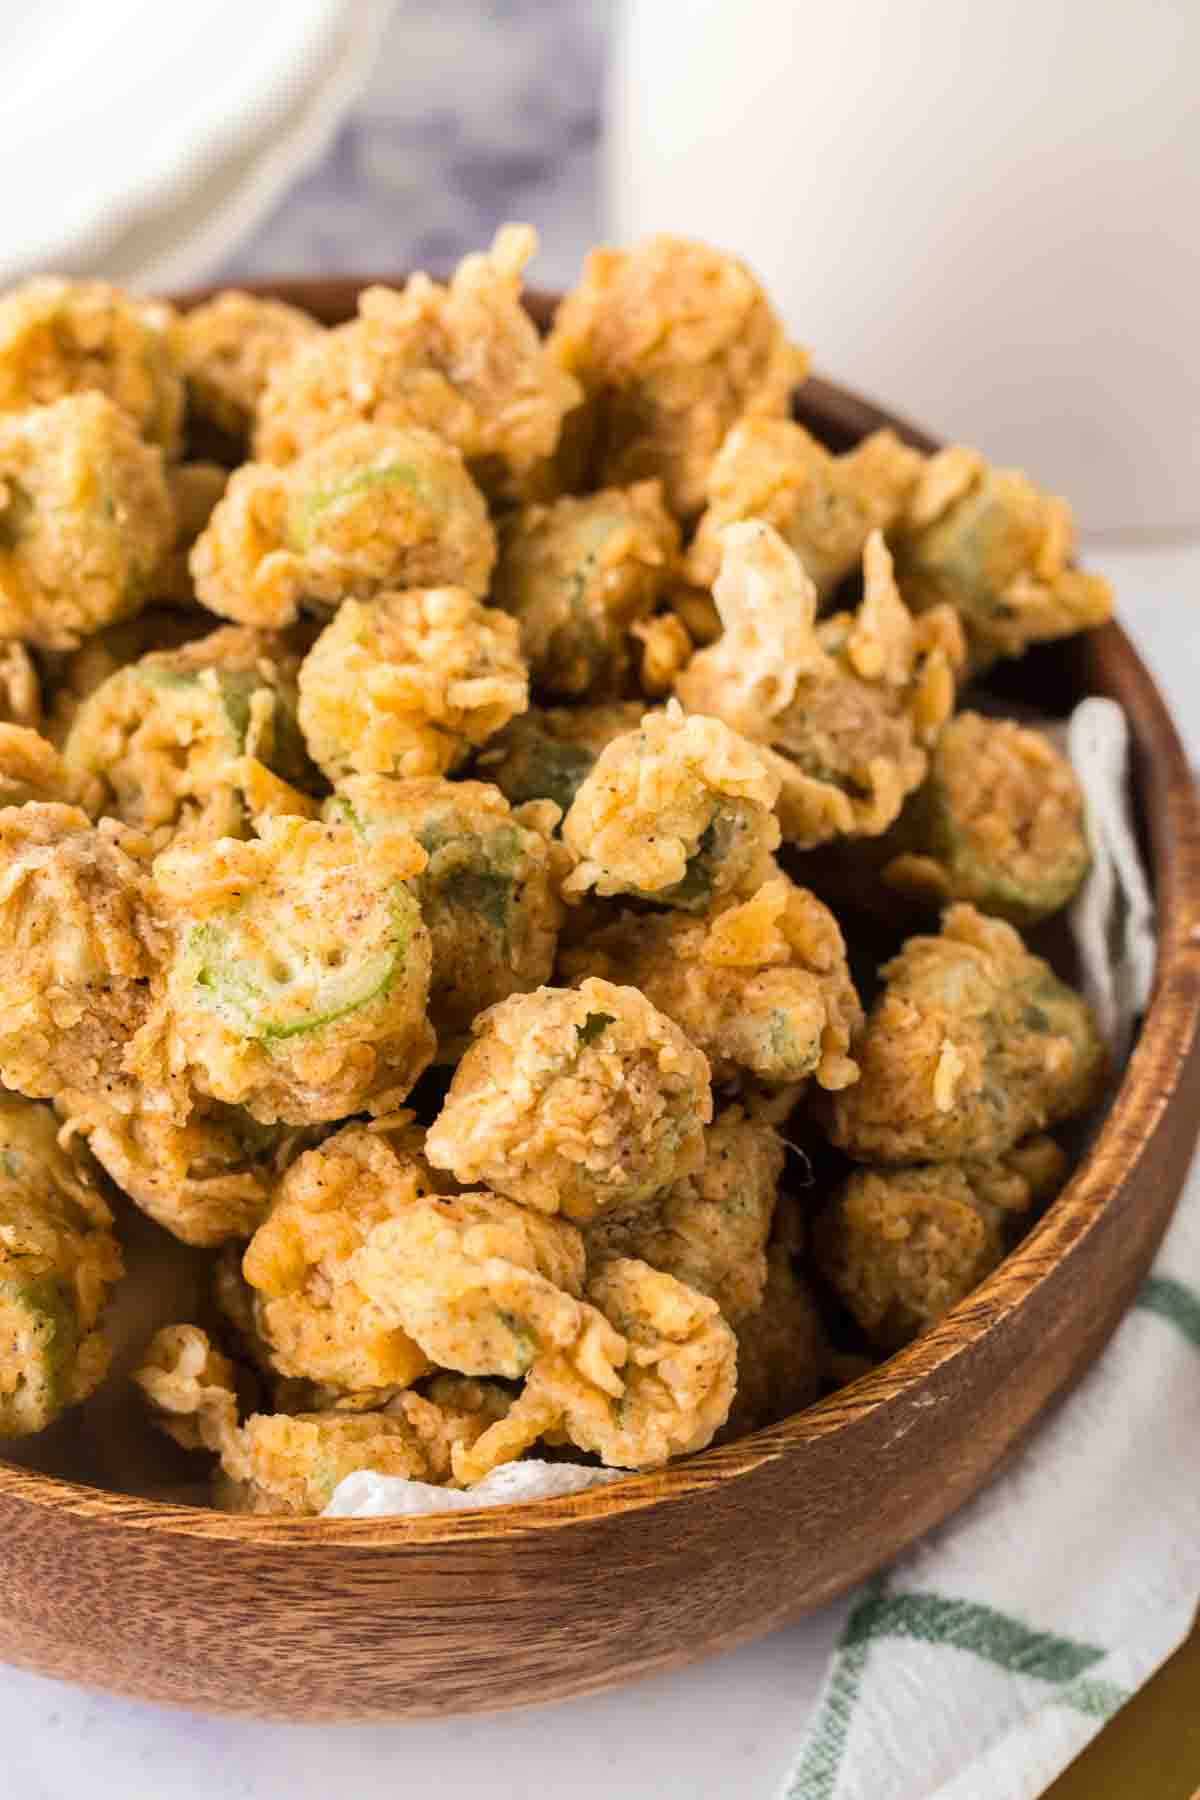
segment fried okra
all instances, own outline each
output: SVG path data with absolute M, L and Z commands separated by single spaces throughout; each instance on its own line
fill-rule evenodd
M 817 624 L 815 588 L 773 527 L 754 521 L 726 527 L 722 539 L 723 561 L 714 593 L 726 630 L 717 643 L 697 654 L 676 681 L 676 693 L 689 712 L 714 714 L 770 749 L 770 767 L 780 783 L 778 813 L 785 841 L 805 849 L 842 835 L 877 835 L 889 826 L 928 770 L 928 751 L 954 706 L 955 678 L 965 652 L 955 613 L 938 607 L 919 620 L 912 619 L 897 590 L 890 555 L 878 531 L 868 539 L 863 561 L 864 597 L 856 612 L 836 614 Z
M 807 355 L 789 343 L 762 289 L 743 263 L 700 244 L 661 234 L 624 251 L 598 247 L 588 254 L 580 282 L 559 307 L 547 346 L 559 365 L 581 381 L 586 394 L 595 482 L 620 485 L 647 478 L 661 478 L 669 507 L 681 518 L 691 518 L 702 509 L 710 466 L 730 427 L 743 417 L 785 417 L 791 392 L 807 373 Z
M 634 1258 L 618 1258 L 605 1263 L 588 1281 L 579 1334 L 567 1347 L 544 1351 L 533 1363 L 521 1394 L 507 1413 L 472 1445 L 457 1446 L 452 1454 L 456 1479 L 469 1484 L 545 1434 L 599 1457 L 606 1466 L 633 1469 L 660 1468 L 673 1457 L 705 1448 L 727 1417 L 736 1387 L 736 1339 L 714 1300 Z
M 817 1298 L 794 1264 L 796 1202 L 781 1196 L 775 1233 L 768 1247 L 766 1278 L 759 1305 L 736 1321 L 737 1353 L 737 1391 L 720 1441 L 728 1441 L 782 1420 L 812 1404 L 818 1397 L 829 1371 L 830 1351 Z
M 346 424 L 417 425 L 435 433 L 461 451 L 486 489 L 502 492 L 555 450 L 564 417 L 581 399 L 579 387 L 550 357 L 521 301 L 521 272 L 537 247 L 537 236 L 529 226 L 503 226 L 488 253 L 465 256 L 447 287 L 417 273 L 399 291 L 376 285 L 363 291 L 356 320 L 317 337 L 271 376 L 259 406 L 256 455 L 284 464 Z
M 327 613 L 351 596 L 363 601 L 390 590 L 456 584 L 479 596 L 485 593 L 495 558 L 495 536 L 482 495 L 468 474 L 458 452 L 435 434 L 416 428 L 354 425 L 322 440 L 287 468 L 251 462 L 237 470 L 192 551 L 189 564 L 197 596 L 210 610 L 243 623 L 274 628 L 292 623 L 302 609 Z
M 300 721 L 313 758 L 334 782 L 348 775 L 437 776 L 456 766 L 528 705 L 527 669 L 518 649 L 518 623 L 503 612 L 483 606 L 463 587 L 444 587 L 383 594 L 370 603 L 347 599 L 309 652 L 300 671 Z
M 39 277 L 12 290 L 0 300 L 0 413 L 20 412 L 50 404 L 64 397 L 95 391 L 110 398 L 140 435 L 172 456 L 179 450 L 184 407 L 183 383 L 178 364 L 178 320 L 169 305 L 136 298 L 98 281 Z
M 351 828 L 284 816 L 265 823 L 262 839 L 178 845 L 158 856 L 154 868 L 156 894 L 174 932 L 174 947 L 155 1012 L 129 1053 L 132 1067 L 151 1083 L 162 1066 L 187 1071 L 198 1094 L 244 1107 L 259 1122 L 300 1125 L 338 1119 L 365 1108 L 382 1112 L 402 1100 L 432 1056 L 435 1041 L 426 1016 L 431 947 L 409 879 L 425 865 L 424 852 L 399 832 L 368 844 Z
M 103 394 L 84 392 L 23 413 L 0 413 L 0 633 L 45 649 L 72 649 L 88 634 L 138 611 L 151 594 L 152 579 L 173 538 L 174 520 L 159 450 L 143 441 L 125 415 Z
M 243 627 L 226 627 L 175 650 L 154 652 L 113 672 L 80 706 L 64 745 L 64 763 L 82 791 L 92 790 L 94 809 L 141 827 L 162 842 L 177 834 L 197 837 L 244 836 L 248 830 L 245 760 L 254 759 L 286 781 L 312 787 L 316 772 L 309 762 L 296 718 L 298 656 L 283 637 Z
M 818 1217 L 814 1231 L 815 1262 L 823 1278 L 874 1344 L 885 1351 L 895 1350 L 932 1325 L 994 1270 L 1015 1239 L 1025 1210 L 1056 1192 L 1065 1177 L 1066 1156 L 1051 1139 L 1038 1137 L 993 1161 L 945 1163 L 883 1170 L 860 1169 L 850 1176 Z
M 552 800 L 565 816 L 581 784 L 608 742 L 639 727 L 646 710 L 641 701 L 613 701 L 580 706 L 545 709 L 533 707 L 510 722 L 485 748 L 476 762 L 480 773 L 496 785 L 514 807 L 536 800 Z
M 686 717 L 674 703 L 663 713 L 646 714 L 639 728 L 610 742 L 580 785 L 562 827 L 563 840 L 577 862 L 562 891 L 570 901 L 593 889 L 600 895 L 628 894 L 687 910 L 700 910 L 722 895 L 752 892 L 771 870 L 771 854 L 779 845 L 779 827 L 773 813 L 779 782 L 756 747 L 716 718 Z
M 632 627 L 651 613 L 671 575 L 681 542 L 678 526 L 662 504 L 660 484 L 650 481 L 623 488 L 610 488 L 579 498 L 565 496 L 548 505 L 532 505 L 511 516 L 501 535 L 501 547 L 493 587 L 495 602 L 519 619 L 522 646 L 536 690 L 547 696 L 569 698 L 617 691 L 631 661 L 629 638 Z
M 81 704 L 113 673 L 153 651 L 173 650 L 212 632 L 215 622 L 211 614 L 197 607 L 150 606 L 135 616 L 90 635 L 72 654 L 45 659 L 52 665 L 47 674 L 47 734 L 61 749 Z
M 720 1112 L 706 1132 L 704 1167 L 669 1187 L 643 1207 L 625 1213 L 601 1215 L 582 1232 L 590 1270 L 616 1257 L 634 1257 L 716 1300 L 725 1318 L 735 1324 L 760 1303 L 767 1277 L 766 1246 L 776 1205 L 778 1183 L 784 1162 L 784 1143 L 771 1125 L 748 1117 L 739 1105 Z
M 86 1398 L 102 1380 L 110 1355 L 98 1324 L 109 1290 L 122 1272 L 121 1254 L 111 1230 L 112 1219 L 85 1151 L 59 1143 L 57 1119 L 48 1107 L 0 1094 L 0 1440 L 41 1431 L 67 1406 Z
M 880 874 L 885 888 L 937 907 L 949 901 L 965 901 L 1026 929 L 1064 907 L 1080 886 L 1090 861 L 1081 787 L 1068 760 L 1043 733 L 1012 722 L 963 711 L 947 723 L 932 754 L 930 774 L 879 846 L 887 855 Z
M 1029 952 L 1013 927 L 961 903 L 946 910 L 939 936 L 914 936 L 881 972 L 886 984 L 854 1049 L 861 1071 L 859 1082 L 835 1097 L 830 1110 L 833 1141 L 861 1162 L 893 1164 L 999 1157 L 1030 1133 L 1080 1113 L 1099 1096 L 1107 1064 L 1096 1025 L 1084 1000 L 1055 976 L 1047 962 Z
M 221 1459 L 214 1489 L 215 1504 L 228 1511 L 313 1516 L 323 1511 L 343 1477 L 361 1469 L 440 1485 L 450 1480 L 452 1447 L 473 1442 L 488 1421 L 481 1411 L 442 1406 L 412 1393 L 401 1393 L 385 1411 L 255 1414 L 239 1425 L 235 1369 L 196 1326 L 173 1326 L 158 1332 L 148 1349 L 146 1362 L 132 1377 L 144 1392 L 156 1424 L 184 1448 L 211 1451 Z
M 752 519 L 772 525 L 798 558 L 823 601 L 858 565 L 871 530 L 891 527 L 915 487 L 925 459 L 888 429 L 874 432 L 846 454 L 835 456 L 798 424 L 786 419 L 752 418 L 739 423 L 727 436 L 712 466 L 707 487 L 707 504 L 688 554 L 687 576 L 702 588 L 711 587 L 722 562 L 722 530 L 731 523 Z
M 607 1208 L 635 1205 L 701 1166 L 704 1153 L 703 1129 L 713 1118 L 708 1063 L 678 1028 L 634 988 L 586 978 L 577 989 L 544 988 L 500 1002 L 476 1021 L 474 1042 L 460 1062 L 442 1110 L 427 1135 L 426 1152 L 433 1166 L 450 1170 L 465 1185 L 481 1183 L 532 1208 L 585 1223 Z
M 469 1042 L 474 1019 L 488 1007 L 514 993 L 529 991 L 549 981 L 563 909 L 557 894 L 557 854 L 548 839 L 554 811 L 544 803 L 532 811 L 546 814 L 544 830 L 536 828 L 527 813 L 518 821 L 497 789 L 481 782 L 451 782 L 435 778 L 399 782 L 362 775 L 344 782 L 326 806 L 326 817 L 349 823 L 369 841 L 398 828 L 410 832 L 429 859 L 412 884 L 433 944 L 429 1013 L 438 1038 L 439 1061 L 455 1061 Z
M 1112 592 L 1103 578 L 1069 567 L 1073 530 L 1068 504 L 1039 490 L 1021 471 L 992 469 L 977 452 L 955 445 L 931 457 L 894 535 L 899 581 L 907 604 L 918 614 L 945 603 L 955 607 L 963 619 L 974 667 L 983 667 L 1000 657 L 1020 655 L 1030 644 L 1066 636 L 1104 623 L 1112 613 Z
M 234 439 L 246 439 L 254 427 L 262 394 L 269 380 L 279 381 L 285 366 L 297 350 L 325 335 L 313 316 L 283 302 L 234 289 L 225 290 L 183 315 L 179 328 L 180 359 L 193 410 Z
M 407 1332 L 435 1365 L 469 1375 L 521 1378 L 544 1351 L 572 1343 L 580 1330 L 584 1251 L 579 1232 L 570 1224 L 484 1191 L 416 1199 L 370 1229 L 351 1265 L 351 1276 L 368 1302 L 367 1316 L 380 1324 Z
M 0 896 L 0 1077 L 5 1085 L 32 1098 L 52 1098 L 64 1089 L 80 1089 L 131 1103 L 133 1085 L 122 1070 L 125 1045 L 147 1017 L 150 981 L 163 955 L 163 937 L 151 910 L 147 840 L 108 818 L 95 827 L 77 807 L 51 803 L 32 803 L 0 810 L 0 862 L 5 874 Z
M 0 808 L 32 802 L 53 802 L 72 803 L 79 796 L 79 785 L 53 745 L 36 731 L 16 725 L 0 724 Z
M 720 903 L 701 916 L 625 913 L 562 954 L 560 969 L 566 980 L 593 974 L 628 981 L 678 1026 L 709 1060 L 714 1082 L 724 1087 L 748 1077 L 769 1087 L 789 1087 L 810 1077 L 827 1090 L 845 1087 L 855 1079 L 858 1068 L 848 1052 L 863 1015 L 847 967 L 845 945 L 835 918 L 815 896 L 779 875 L 764 883 L 749 901 Z
M 353 1258 L 379 1227 L 408 1213 L 445 1183 L 424 1160 L 422 1131 L 402 1116 L 389 1128 L 349 1125 L 298 1157 L 281 1179 L 266 1216 L 245 1251 L 240 1268 L 248 1288 L 254 1334 L 262 1356 L 277 1373 L 357 1396 L 360 1403 L 377 1404 L 429 1372 L 431 1365 L 411 1335 L 370 1306 L 367 1292 L 355 1277 Z

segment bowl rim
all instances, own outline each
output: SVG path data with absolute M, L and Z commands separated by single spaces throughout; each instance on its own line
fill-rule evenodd
M 1156 903 L 1156 967 L 1151 1000 L 1112 1103 L 1069 1181 L 1031 1231 L 985 1281 L 920 1338 L 806 1410 L 729 1444 L 699 1452 L 677 1464 L 570 1495 L 465 1512 L 361 1519 L 238 1514 L 121 1494 L 0 1461 L 0 1497 L 115 1528 L 254 1546 L 302 1544 L 310 1550 L 402 1551 L 465 1541 L 480 1542 L 598 1523 L 688 1499 L 790 1457 L 967 1357 L 983 1338 L 1050 1279 L 1065 1253 L 1099 1223 L 1114 1192 L 1113 1152 L 1127 1175 L 1177 1086 L 1200 1027 L 1200 800 L 1181 741 L 1156 685 L 1126 634 L 1113 622 L 1081 639 L 1095 668 L 1120 670 L 1137 762 L 1139 746 L 1154 743 L 1154 768 L 1141 767 L 1139 785 Z M 799 393 L 800 410 L 854 438 L 886 425 L 920 450 L 934 449 L 940 441 L 825 378 L 811 375 Z M 405 278 L 394 273 L 318 280 L 284 278 L 241 283 L 242 291 L 284 299 L 331 319 L 348 315 L 357 291 L 375 281 L 396 285 Z M 532 315 L 544 325 L 558 297 L 534 290 L 525 296 Z M 222 289 L 219 283 L 169 297 L 184 311 Z

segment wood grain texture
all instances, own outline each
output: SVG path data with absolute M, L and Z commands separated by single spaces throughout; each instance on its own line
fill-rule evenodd
M 0 1658 L 90 1684 L 185 1706 L 298 1719 L 382 1719 L 497 1710 L 593 1692 L 742 1643 L 826 1602 L 951 1515 L 1093 1359 L 1143 1278 L 1185 1176 L 1200 1118 L 1200 813 L 1181 745 L 1148 674 L 1121 631 L 1112 625 L 1082 640 L 1037 652 L 1022 665 L 1023 692 L 1057 711 L 1085 692 L 1111 695 L 1125 706 L 1135 740 L 1135 789 L 1160 911 L 1159 959 L 1153 1002 L 1112 1111 L 1065 1192 L 997 1272 L 931 1332 L 877 1370 L 800 1416 L 665 1471 L 580 1496 L 483 1513 L 406 1521 L 302 1521 L 228 1516 L 115 1496 L 0 1465 Z M 831 443 L 844 446 L 891 419 L 838 387 L 813 379 L 799 397 L 799 416 Z M 274 283 L 270 289 L 332 321 L 348 316 L 359 281 Z M 897 427 L 922 448 L 933 441 L 908 427 Z M 542 296 L 531 307 L 543 321 L 551 302 Z

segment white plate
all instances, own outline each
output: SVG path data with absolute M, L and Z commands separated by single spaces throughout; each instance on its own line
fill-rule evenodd
M 231 230 L 241 234 L 315 149 L 314 134 L 324 143 L 369 59 L 384 7 L 374 0 L 125 0 L 29 0 L 0 8 L 0 58 L 5 94 L 0 113 L 0 166 L 5 172 L 0 275 L 10 278 L 38 270 L 105 271 L 128 279 L 140 263 L 167 268 L 175 279 L 192 273 L 186 244 L 202 240 L 207 254 L 222 253 Z M 277 139 L 288 143 L 286 158 L 271 155 Z

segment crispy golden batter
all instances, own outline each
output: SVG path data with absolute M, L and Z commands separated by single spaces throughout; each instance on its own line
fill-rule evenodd
M 903 444 L 891 430 L 878 430 L 842 456 L 833 455 L 801 426 L 787 419 L 752 418 L 739 423 L 727 436 L 712 466 L 707 487 L 707 505 L 688 553 L 687 574 L 699 587 L 711 587 L 722 564 L 722 530 L 731 523 L 754 519 L 773 526 L 797 557 L 823 600 L 857 567 L 872 529 L 890 529 L 915 487 L 924 461 L 920 453 Z
M 807 355 L 788 342 L 761 288 L 743 263 L 697 243 L 659 234 L 626 251 L 598 247 L 588 254 L 580 283 L 561 303 L 547 346 L 562 368 L 579 378 L 587 395 L 594 476 L 599 483 L 620 485 L 650 477 L 661 478 L 669 506 L 684 519 L 702 509 L 710 466 L 727 432 L 741 417 L 785 417 L 791 391 L 807 373 Z
M 744 902 L 720 902 L 701 917 L 628 913 L 588 934 L 583 943 L 564 952 L 559 967 L 568 981 L 590 973 L 628 981 L 670 1018 L 709 1059 L 715 1082 L 724 1085 L 749 1075 L 757 1083 L 787 1086 L 810 1077 L 831 1090 L 854 1081 L 858 1069 L 847 1052 L 863 1017 L 847 967 L 844 941 L 834 916 L 811 894 L 778 874 Z
M 382 594 L 371 603 L 346 600 L 306 657 L 300 673 L 300 721 L 312 755 L 332 781 L 353 774 L 437 776 L 456 766 L 528 705 L 527 671 L 518 647 L 517 622 L 503 612 L 483 606 L 464 588 L 447 587 Z
M 929 777 L 880 846 L 887 852 L 880 876 L 886 888 L 930 905 L 965 900 L 1024 929 L 1034 925 L 1065 906 L 1081 884 L 1090 862 L 1082 792 L 1070 763 L 1043 733 L 1004 719 L 991 719 L 965 711 L 948 722 L 932 755 Z
M 502 226 L 489 252 L 465 256 L 447 288 L 418 273 L 400 291 L 371 286 L 360 297 L 358 318 L 307 344 L 270 378 L 259 407 L 256 455 L 280 464 L 348 424 L 417 425 L 433 431 L 460 450 L 487 489 L 501 492 L 555 451 L 564 416 L 581 399 L 578 385 L 550 358 L 521 302 L 521 272 L 537 247 L 537 236 L 529 226 Z
M 718 1115 L 705 1134 L 706 1159 L 702 1169 L 674 1184 L 644 1206 L 627 1213 L 601 1214 L 583 1233 L 590 1270 L 616 1257 L 634 1257 L 716 1300 L 724 1316 L 734 1324 L 758 1307 L 767 1277 L 766 1246 L 775 1209 L 778 1182 L 784 1163 L 784 1145 L 771 1125 L 747 1117 L 741 1106 L 731 1106 Z
M 187 1073 L 200 1095 L 244 1107 L 262 1123 L 306 1124 L 338 1119 L 365 1108 L 383 1112 L 401 1101 L 433 1054 L 434 1038 L 425 1013 L 430 967 L 430 942 L 408 879 L 424 866 L 424 852 L 400 832 L 368 845 L 349 827 L 284 817 L 265 822 L 262 839 L 179 845 L 160 855 L 153 866 L 158 903 L 173 927 L 174 949 L 153 1015 L 129 1051 L 129 1067 L 150 1081 L 163 1067 Z
M 31 801 L 73 803 L 80 795 L 80 788 L 54 746 L 36 731 L 14 724 L 0 723 L 0 808 L 24 804 Z
M 296 719 L 298 655 L 281 635 L 228 626 L 175 650 L 154 652 L 113 672 L 79 707 L 64 746 L 65 766 L 94 809 L 142 828 L 161 845 L 177 835 L 198 838 L 246 835 L 249 823 L 246 793 L 246 759 L 257 761 L 282 778 L 311 787 L 316 774 L 307 757 Z
M 895 534 L 897 570 L 905 602 L 917 613 L 948 602 L 958 609 L 966 629 L 973 666 L 982 668 L 999 657 L 1019 655 L 1032 643 L 1069 635 L 1102 624 L 1112 613 L 1112 596 L 1107 581 L 1068 566 L 1074 532 L 1067 502 L 1042 493 L 1021 471 L 991 469 L 977 452 L 956 445 L 931 456 Z
M 24 413 L 0 413 L 0 633 L 46 649 L 72 649 L 86 635 L 138 611 L 150 595 L 153 576 L 173 540 L 174 522 L 160 451 L 141 440 L 125 415 L 105 395 L 85 392 Z
M 607 1261 L 589 1281 L 580 1332 L 571 1345 L 542 1353 L 533 1364 L 520 1397 L 502 1420 L 490 1427 L 475 1444 L 454 1448 L 453 1465 L 457 1480 L 470 1483 L 544 1434 L 560 1437 L 612 1467 L 639 1469 L 660 1467 L 673 1457 L 705 1448 L 726 1419 L 736 1387 L 736 1339 L 714 1300 L 631 1257 Z
M 386 1411 L 253 1415 L 239 1427 L 234 1365 L 213 1349 L 204 1332 L 189 1325 L 160 1330 L 148 1348 L 146 1363 L 132 1377 L 145 1394 L 156 1423 L 185 1448 L 210 1450 L 221 1458 L 215 1486 L 215 1502 L 228 1511 L 315 1516 L 327 1506 L 337 1485 L 347 1475 L 361 1469 L 431 1483 L 449 1482 L 453 1447 L 473 1443 L 488 1422 L 484 1411 L 441 1406 L 410 1392 L 399 1395 Z
M 72 654 L 45 656 L 47 713 L 46 735 L 61 748 L 82 702 L 116 671 L 152 651 L 173 650 L 214 630 L 213 615 L 196 607 L 155 606 L 90 636 Z
M 594 889 L 599 895 L 630 894 L 694 912 L 725 894 L 752 893 L 771 870 L 771 854 L 779 845 L 779 825 L 772 812 L 779 786 L 758 749 L 716 718 L 688 717 L 673 702 L 665 713 L 647 713 L 638 729 L 609 742 L 579 787 L 562 827 L 563 840 L 577 862 L 562 891 L 569 901 Z
M 50 1108 L 0 1094 L 0 1439 L 41 1431 L 63 1408 L 87 1397 L 98 1385 L 108 1366 L 109 1348 L 97 1325 L 110 1288 L 122 1272 L 121 1257 L 95 1171 L 85 1151 L 59 1144 L 57 1122 Z
M 32 803 L 0 812 L 0 1080 L 32 1098 L 50 1098 L 66 1087 L 108 1095 L 117 1103 L 131 1104 L 133 1087 L 121 1072 L 124 1046 L 146 1017 L 150 979 L 160 963 L 164 943 L 150 911 L 147 841 L 113 819 L 94 826 L 80 810 L 66 805 Z
M 588 978 L 575 990 L 544 988 L 500 1002 L 476 1022 L 476 1039 L 459 1065 L 444 1106 L 428 1134 L 426 1152 L 434 1166 L 451 1170 L 463 1184 L 483 1183 L 526 1205 L 585 1223 L 607 1208 L 634 1205 L 698 1168 L 704 1159 L 703 1129 L 713 1117 L 708 1064 L 677 1027 L 631 987 Z
M 430 860 L 412 883 L 433 945 L 429 1013 L 438 1038 L 438 1060 L 455 1062 L 469 1043 L 474 1019 L 488 1007 L 514 993 L 531 991 L 550 979 L 563 908 L 557 893 L 560 856 L 548 837 L 555 810 L 545 802 L 523 809 L 519 820 L 497 789 L 484 783 L 433 778 L 399 782 L 371 775 L 349 778 L 326 805 L 326 817 L 350 823 L 368 839 L 400 828 L 412 834 Z
M 513 720 L 484 749 L 477 760 L 478 771 L 497 786 L 514 807 L 536 800 L 552 800 L 565 816 L 581 784 L 608 742 L 639 727 L 646 710 L 641 701 L 612 701 L 580 706 L 543 709 L 534 707 Z
M 387 1128 L 349 1125 L 297 1158 L 280 1182 L 268 1214 L 247 1247 L 241 1267 L 249 1292 L 254 1337 L 269 1366 L 283 1375 L 312 1382 L 329 1391 L 350 1392 L 374 1406 L 430 1371 L 430 1363 L 412 1338 L 368 1304 L 368 1296 L 353 1273 L 353 1259 L 378 1226 L 409 1211 L 445 1183 L 424 1160 L 422 1132 L 403 1114 Z
M 99 392 L 114 402 L 140 435 L 172 455 L 179 450 L 185 398 L 179 366 L 178 319 L 168 305 L 136 298 L 101 282 L 38 277 L 0 297 L 0 412 L 20 412 L 80 393 Z
M 878 835 L 896 819 L 905 798 L 925 778 L 930 748 L 954 705 L 954 679 L 964 657 L 961 632 L 951 609 L 939 608 L 914 622 L 900 597 L 882 535 L 871 533 L 864 556 L 864 599 L 855 613 L 838 614 L 816 624 L 816 589 L 773 527 L 752 521 L 724 527 L 722 568 L 714 592 L 726 631 L 713 646 L 698 653 L 676 681 L 676 693 L 690 713 L 711 713 L 769 749 L 770 768 L 781 784 L 777 808 L 785 840 L 805 849 L 841 835 Z
M 228 484 L 230 471 L 222 465 L 204 460 L 175 464 L 167 470 L 168 491 L 173 511 L 174 525 L 171 543 L 150 584 L 155 602 L 173 607 L 189 608 L 198 605 L 189 565 L 191 548 L 207 525 Z
M 314 317 L 281 301 L 227 289 L 182 316 L 179 329 L 180 359 L 193 409 L 233 438 L 247 438 L 256 422 L 260 400 L 269 380 L 277 383 L 296 350 L 324 335 Z
M 522 647 L 536 689 L 548 696 L 569 698 L 616 692 L 630 664 L 630 630 L 653 610 L 672 572 L 680 541 L 679 527 L 663 505 L 660 484 L 652 481 L 520 509 L 502 529 L 500 555 L 493 586 L 494 601 L 519 619 Z
M 42 724 L 42 706 L 41 685 L 37 671 L 27 648 L 18 640 L 0 641 L 0 721 L 39 731 Z
M 521 1378 L 543 1352 L 573 1343 L 580 1329 L 585 1256 L 581 1236 L 573 1226 L 484 1191 L 415 1199 L 369 1229 L 350 1266 L 351 1278 L 370 1304 L 367 1316 L 376 1326 L 405 1331 L 434 1364 L 466 1374 Z
M 833 1100 L 830 1129 L 835 1143 L 859 1160 L 886 1163 L 935 1162 L 1000 1156 L 1029 1133 L 1082 1112 L 1098 1097 L 1106 1072 L 1106 1058 L 1095 1024 L 1083 999 L 1059 980 L 1045 961 L 1029 953 L 1012 927 L 963 903 L 947 909 L 938 937 L 913 937 L 882 971 L 886 985 L 855 1048 L 861 1079 Z
M 696 646 L 680 616 L 672 609 L 636 623 L 629 634 L 639 648 L 635 653 L 637 683 L 644 695 L 651 700 L 662 699 L 672 692 L 677 677 L 690 661 Z
M 454 447 L 420 428 L 353 425 L 324 439 L 284 470 L 267 463 L 247 463 L 235 472 L 188 560 L 197 596 L 212 611 L 247 624 L 278 628 L 294 621 L 302 609 L 328 612 L 350 596 L 365 600 L 391 590 L 457 584 L 480 596 L 485 592 L 495 559 L 495 534 L 483 499 Z
M 55 1104 L 71 1132 L 84 1137 L 97 1161 L 134 1204 L 182 1242 L 205 1249 L 250 1236 L 265 1215 L 276 1174 L 276 1163 L 286 1143 L 284 1134 L 258 1123 L 241 1109 L 206 1100 L 198 1100 L 184 1123 L 177 1122 L 152 1089 L 119 1107 L 96 1093 L 63 1087 L 56 1093 Z
M 819 1216 L 813 1237 L 818 1271 L 875 1345 L 885 1350 L 897 1349 L 937 1321 L 994 1269 L 1011 1244 L 1023 1212 L 1061 1187 L 1067 1158 L 1050 1138 L 1036 1138 L 996 1161 L 947 1163 L 885 1170 L 858 1170 L 848 1179 Z

